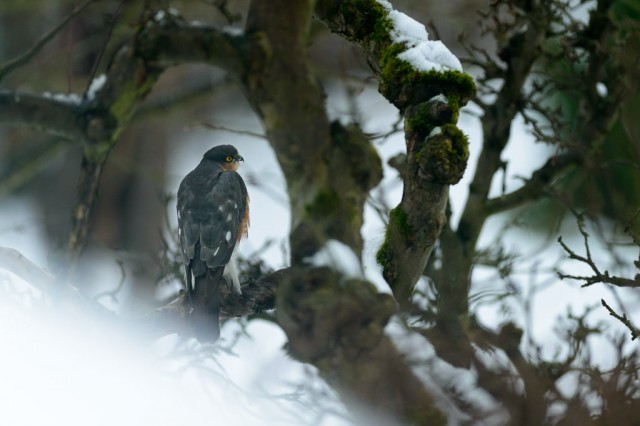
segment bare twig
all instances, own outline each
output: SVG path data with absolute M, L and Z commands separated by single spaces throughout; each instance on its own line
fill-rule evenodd
M 529 180 L 522 187 L 517 190 L 505 195 L 487 200 L 485 206 L 486 212 L 491 215 L 497 213 L 521 206 L 527 202 L 537 199 L 548 191 L 549 188 L 559 176 L 571 166 L 579 162 L 580 158 L 577 154 L 572 152 L 552 157 L 539 169 L 534 172 Z
M 193 129 L 193 128 L 202 127 L 213 130 L 229 132 L 234 134 L 250 136 L 256 138 L 262 139 L 266 139 L 265 135 L 259 133 L 243 130 L 227 128 L 228 127 L 213 124 L 205 122 L 199 122 L 185 127 L 185 131 L 189 131 Z
M 84 121 L 79 113 L 79 105 L 69 100 L 52 96 L 42 96 L 15 91 L 0 90 L 0 126 L 28 127 L 37 130 L 41 130 L 53 135 L 78 142 L 82 142 L 86 140 Z
M 618 320 L 630 330 L 631 334 L 631 340 L 635 340 L 640 334 L 640 329 L 634 326 L 626 315 L 627 314 L 620 315 L 615 312 L 605 301 L 604 299 L 601 299 L 601 304 L 606 308 L 610 315 Z
M 110 24 L 108 28 L 107 34 L 105 38 L 103 46 L 96 58 L 91 70 L 90 75 L 84 95 L 85 99 L 87 97 L 90 88 L 92 84 L 102 58 L 107 48 L 113 32 L 124 4 L 125 0 L 121 0 L 112 16 Z
M 189 102 L 199 99 L 206 99 L 214 95 L 218 92 L 226 88 L 230 85 L 229 79 L 223 79 L 216 81 L 212 81 L 209 75 L 201 75 L 200 74 L 184 79 L 183 83 L 170 92 L 164 93 L 146 101 L 136 109 L 133 118 L 135 120 L 145 119 L 161 113 L 166 114 L 178 107 L 183 107 Z
M 37 289 L 46 293 L 48 288 L 54 287 L 58 285 L 53 275 L 47 271 L 42 269 L 24 256 L 18 251 L 12 248 L 6 247 L 0 247 L 0 268 L 4 269 L 11 272 Z
M 118 295 L 122 290 L 126 281 L 126 271 L 124 263 L 121 259 L 117 259 L 116 261 L 121 273 L 121 277 L 119 282 L 115 288 L 106 290 L 94 296 L 94 300 L 99 300 L 104 297 L 108 297 L 112 301 L 118 303 Z
M 585 256 L 581 256 L 567 246 L 562 239 L 562 237 L 558 237 L 558 242 L 569 256 L 570 259 L 584 263 L 590 267 L 594 274 L 590 276 L 571 275 L 558 272 L 559 279 L 563 279 L 567 278 L 586 282 L 581 287 L 587 287 L 597 283 L 606 283 L 621 287 L 630 287 L 635 288 L 640 287 L 640 274 L 636 275 L 634 279 L 632 279 L 610 275 L 608 271 L 601 272 L 592 258 L 589 242 L 589 236 L 584 227 L 584 223 L 582 219 L 578 217 L 578 228 L 583 238 L 585 249 Z
M 0 81 L 1 81 L 12 72 L 28 63 L 46 44 L 50 41 L 77 15 L 97 0 L 88 0 L 87 2 L 77 7 L 69 14 L 55 27 L 50 31 L 41 37 L 31 48 L 21 55 L 7 61 L 0 65 Z

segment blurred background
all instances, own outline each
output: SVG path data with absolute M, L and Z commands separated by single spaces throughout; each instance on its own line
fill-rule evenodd
M 289 202 L 281 171 L 256 117 L 231 77 L 211 66 L 175 66 L 163 74 L 110 155 L 102 177 L 88 245 L 73 279 L 79 288 L 125 318 L 142 315 L 172 299 L 181 285 L 179 261 L 176 257 L 175 193 L 182 177 L 196 166 L 204 152 L 216 144 L 233 143 L 245 159 L 240 171 L 248 185 L 253 213 L 249 237 L 241 246 L 240 256 L 275 269 L 288 265 Z M 291 361 L 284 352 L 285 337 L 280 329 L 265 320 L 232 320 L 223 328 L 223 342 L 213 360 L 208 358 L 206 379 L 179 356 L 194 349 L 170 336 L 154 344 L 164 369 L 191 373 L 186 385 L 185 396 L 204 385 L 221 403 L 214 408 L 199 400 L 204 420 L 233 400 L 227 410 L 245 410 L 246 416 L 226 420 L 231 424 L 300 424 L 349 424 L 346 413 L 331 390 L 318 379 L 313 369 Z M 480 265 L 474 270 L 474 309 L 483 324 L 493 329 L 506 319 L 518 318 L 527 323 L 527 332 L 551 354 L 562 350 L 562 334 L 557 328 L 557 317 L 591 308 L 605 295 L 628 302 L 630 316 L 638 313 L 638 295 L 629 291 L 611 292 L 598 286 L 582 289 L 575 283 L 558 282 L 555 270 L 563 253 L 553 241 L 561 233 L 573 248 L 583 243 L 572 218 L 566 219 L 564 206 L 548 200 L 490 220 L 479 243 L 483 247 L 497 247 L 497 240 L 522 260 L 506 274 L 492 265 Z M 0 128 L 0 246 L 13 247 L 45 269 L 62 253 L 69 234 L 83 146 L 28 129 Z M 357 122 L 370 134 L 385 163 L 385 179 L 372 193 L 362 232 L 365 239 L 364 273 L 383 291 L 389 291 L 373 258 L 383 239 L 387 211 L 399 202 L 402 188 L 397 172 L 385 162 L 404 150 L 404 138 L 397 110 L 377 93 L 377 85 L 360 50 L 314 22 L 310 42 L 310 53 L 315 70 L 326 90 L 329 118 Z M 0 82 L 0 88 L 36 93 L 83 94 L 93 79 L 104 72 L 114 51 L 134 33 L 142 15 L 143 1 L 97 1 L 67 24 L 29 63 Z M 23 53 L 82 2 L 76 1 L 3 0 L 0 6 L 0 63 Z M 426 25 L 431 37 L 441 39 L 455 54 L 464 54 L 457 37 L 461 32 L 492 52 L 493 41 L 482 34 L 477 13 L 490 2 L 460 0 L 445 2 L 396 0 L 393 6 Z M 640 193 L 637 167 L 599 173 L 574 173 L 566 184 L 579 206 L 594 217 L 619 220 L 619 213 L 637 205 Z M 521 117 L 514 122 L 510 143 L 504 155 L 505 171 L 493 181 L 493 196 L 516 189 L 556 148 L 536 143 Z M 248 1 L 203 0 L 199 1 L 150 1 L 151 7 L 175 8 L 186 20 L 242 30 Z M 482 141 L 480 109 L 470 104 L 461 116 L 460 127 L 469 135 L 471 156 L 465 178 L 451 190 L 452 222 L 456 223 L 464 205 Z M 611 134 L 608 153 L 638 165 L 637 123 L 638 98 L 636 93 L 627 100 L 630 106 Z M 604 261 L 611 261 L 624 271 L 632 271 L 633 246 L 611 248 L 621 229 L 609 220 L 604 233 L 612 239 L 594 243 Z M 48 332 L 36 325 L 21 337 L 7 338 L 10 328 L 27 317 L 6 317 L 0 336 L 10 345 L 50 351 L 67 337 L 55 335 L 32 348 L 28 343 Z M 33 369 L 42 360 L 18 356 L 0 361 L 0 379 L 35 370 L 35 384 L 49 368 Z M 602 346 L 596 356 L 605 366 L 616 349 Z M 54 364 L 75 368 L 66 358 L 69 352 L 58 350 Z M 102 345 L 86 355 L 107 364 Z M 264 422 L 265 413 L 278 413 L 276 422 Z M 585 270 L 571 264 L 565 271 L 578 274 Z M 116 346 L 125 353 L 132 348 L 121 341 Z M 96 371 L 91 365 L 80 370 L 89 375 Z M 516 302 L 505 302 L 505 290 Z M 318 400 L 329 415 L 320 414 Z M 125 405 L 133 393 L 117 402 Z M 558 99 L 574 108 L 570 99 Z M 65 374 L 50 380 L 66 380 Z M 77 382 L 77 390 L 89 384 Z M 606 311 L 595 320 L 608 318 Z M 116 383 L 120 391 L 128 384 Z

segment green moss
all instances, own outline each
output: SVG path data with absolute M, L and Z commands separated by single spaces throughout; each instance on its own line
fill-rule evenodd
M 150 92 L 157 79 L 157 74 L 154 73 L 145 75 L 137 81 L 131 81 L 120 91 L 121 95 L 116 99 L 115 99 L 110 108 L 110 113 L 116 120 L 118 122 L 128 121 L 133 113 L 136 104 Z M 141 67 L 138 69 L 140 73 L 146 72 L 145 68 Z
M 454 125 L 442 125 L 440 134 L 428 138 L 423 147 L 416 153 L 415 157 L 421 170 L 429 180 L 436 183 L 449 184 L 455 184 L 461 179 L 465 171 L 469 155 L 468 144 L 468 137 Z
M 384 242 L 376 254 L 376 259 L 377 263 L 386 268 L 392 255 L 392 250 L 390 242 L 390 237 L 391 233 L 396 232 L 403 236 L 407 241 L 411 241 L 413 234 L 413 228 L 409 223 L 407 214 L 399 205 L 390 211 L 389 217 L 390 223 L 387 229 Z
M 390 211 L 390 221 L 391 225 L 395 227 L 400 233 L 402 235 L 407 238 L 412 236 L 413 230 L 411 226 L 408 221 L 408 217 L 406 212 L 399 206 L 398 206 Z
M 360 127 L 356 124 L 351 124 L 345 127 L 341 125 L 338 121 L 331 122 L 331 135 L 333 144 L 339 149 L 341 155 L 348 163 L 348 169 L 356 184 L 364 191 L 368 192 L 373 186 L 377 185 L 382 178 L 382 162 L 375 148 L 367 138 Z
M 410 64 L 397 56 L 406 50 L 406 45 L 402 43 L 393 43 L 390 34 L 393 29 L 393 23 L 388 16 L 388 12 L 381 4 L 374 0 L 342 0 L 337 6 L 345 24 L 339 25 L 339 31 L 349 39 L 368 46 L 369 55 L 378 58 L 380 86 L 380 92 L 403 112 L 408 105 L 415 105 L 425 101 L 441 93 L 457 99 L 450 105 L 459 107 L 464 106 L 475 93 L 476 88 L 472 78 L 468 75 L 462 72 L 454 70 L 438 71 L 433 70 L 425 72 L 416 69 Z M 457 119 L 458 110 L 454 109 L 453 114 Z
M 311 204 L 306 205 L 306 213 L 313 216 L 325 216 L 334 215 L 337 210 L 340 209 L 341 203 L 339 195 L 332 189 L 328 188 L 319 192 Z
M 420 132 L 424 134 L 429 134 L 438 124 L 434 123 L 431 117 L 430 107 L 428 103 L 421 103 L 418 107 L 409 114 L 406 114 L 405 129 L 406 132 Z
M 464 105 L 460 105 L 460 101 L 459 97 L 455 94 L 449 93 L 447 96 L 447 100 L 448 104 L 452 110 L 453 111 L 453 115 L 450 122 L 453 123 L 457 123 L 459 116 L 459 112 L 460 108 Z M 474 95 L 475 93 L 475 83 L 474 85 Z
M 384 7 L 375 0 L 352 0 L 339 2 L 339 11 L 342 15 L 352 31 L 348 36 L 352 40 L 360 42 L 367 40 L 367 39 L 379 43 L 390 43 L 390 38 L 389 34 L 393 26 Z
M 389 261 L 391 257 L 391 250 L 390 245 L 387 239 L 385 239 L 385 240 L 376 254 L 376 259 L 377 263 L 385 268 Z
M 446 94 L 452 107 L 465 105 L 475 93 L 475 84 L 470 76 L 457 70 L 447 70 L 443 72 L 434 70 L 422 71 L 415 69 L 412 65 L 398 57 L 406 48 L 401 44 L 393 43 L 383 53 L 380 59 L 381 70 L 380 75 L 380 92 L 402 111 L 409 105 L 425 101 L 439 94 Z

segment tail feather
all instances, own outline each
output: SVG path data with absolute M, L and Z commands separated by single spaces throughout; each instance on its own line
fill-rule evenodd
M 220 285 L 223 268 L 209 269 L 206 274 L 194 277 L 194 287 L 191 295 L 192 311 L 190 315 L 190 320 L 196 336 L 199 341 L 203 343 L 214 343 L 220 338 L 219 311 Z

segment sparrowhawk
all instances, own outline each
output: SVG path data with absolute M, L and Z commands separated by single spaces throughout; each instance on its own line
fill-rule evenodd
M 235 253 L 240 239 L 247 234 L 249 222 L 249 198 L 245 183 L 237 172 L 239 161 L 244 161 L 234 146 L 228 145 L 219 145 L 207 151 L 196 168 L 183 179 L 179 187 L 177 199 L 177 209 L 180 247 L 183 255 L 186 273 L 187 289 L 191 305 L 189 317 L 196 336 L 201 342 L 215 342 L 220 336 L 219 322 L 220 284 L 226 278 L 235 292 L 241 293 L 235 262 Z

